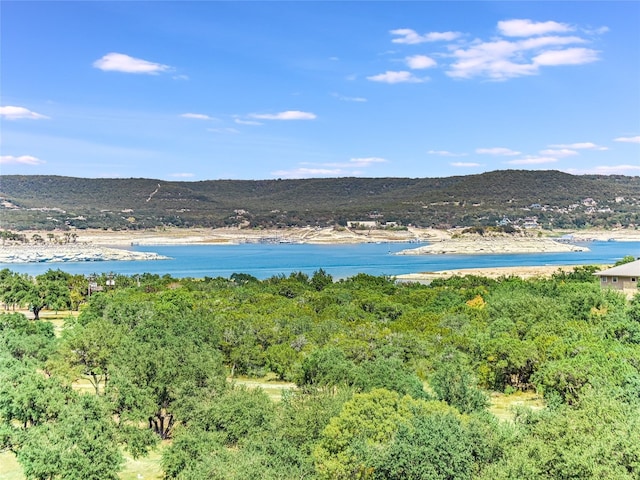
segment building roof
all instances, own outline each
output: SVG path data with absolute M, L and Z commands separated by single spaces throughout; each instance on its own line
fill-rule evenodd
M 609 269 L 594 273 L 594 275 L 601 276 L 612 276 L 635 277 L 640 277 L 640 259 L 635 261 L 631 262 L 614 267 Z

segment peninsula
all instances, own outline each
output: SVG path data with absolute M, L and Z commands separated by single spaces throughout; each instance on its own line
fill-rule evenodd
M 143 252 L 127 250 L 120 248 L 112 248 L 96 245 L 82 244 L 46 245 L 3 245 L 0 249 L 0 263 L 56 263 L 79 262 L 154 260 L 163 260 L 169 258 L 152 252 Z

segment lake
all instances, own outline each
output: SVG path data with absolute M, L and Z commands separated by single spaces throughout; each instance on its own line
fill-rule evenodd
M 161 246 L 135 246 L 131 250 L 155 252 L 172 258 L 164 261 L 119 261 L 58 263 L 0 264 L 0 269 L 7 268 L 15 272 L 37 275 L 51 269 L 59 269 L 74 274 L 87 274 L 113 273 L 129 275 L 140 273 L 168 274 L 177 278 L 228 277 L 234 273 L 246 273 L 262 279 L 298 271 L 311 274 L 321 268 L 337 279 L 349 277 L 359 273 L 394 276 L 402 274 L 451 269 L 519 266 L 611 264 L 627 255 L 640 256 L 640 242 L 590 242 L 585 244 L 591 251 L 585 252 L 530 254 L 397 256 L 392 253 L 405 249 L 420 246 L 415 244 L 396 243 L 339 245 L 282 244 L 199 245 Z

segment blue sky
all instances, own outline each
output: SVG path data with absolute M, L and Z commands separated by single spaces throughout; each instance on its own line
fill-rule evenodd
M 88 177 L 143 177 L 174 180 L 306 178 L 311 177 L 438 177 L 473 174 L 500 169 L 554 169 L 576 174 L 586 173 L 640 175 L 640 1 L 504 2 L 402 2 L 154 1 L 76 2 L 3 0 L 1 4 L 0 162 L 1 174 L 49 174 Z

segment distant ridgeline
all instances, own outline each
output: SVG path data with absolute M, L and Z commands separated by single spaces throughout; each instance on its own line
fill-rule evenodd
M 439 228 L 508 225 L 526 228 L 630 227 L 640 224 L 640 177 L 620 176 L 576 176 L 556 171 L 503 170 L 474 175 L 439 178 L 333 178 L 289 180 L 218 180 L 194 182 L 165 181 L 150 179 L 96 179 L 53 176 L 2 176 L 0 186 L 0 228 L 9 229 L 97 228 L 116 229 L 141 229 L 162 226 L 193 227 L 288 227 L 346 225 L 350 222 L 361 222 L 369 228 L 393 228 L 410 225 Z

